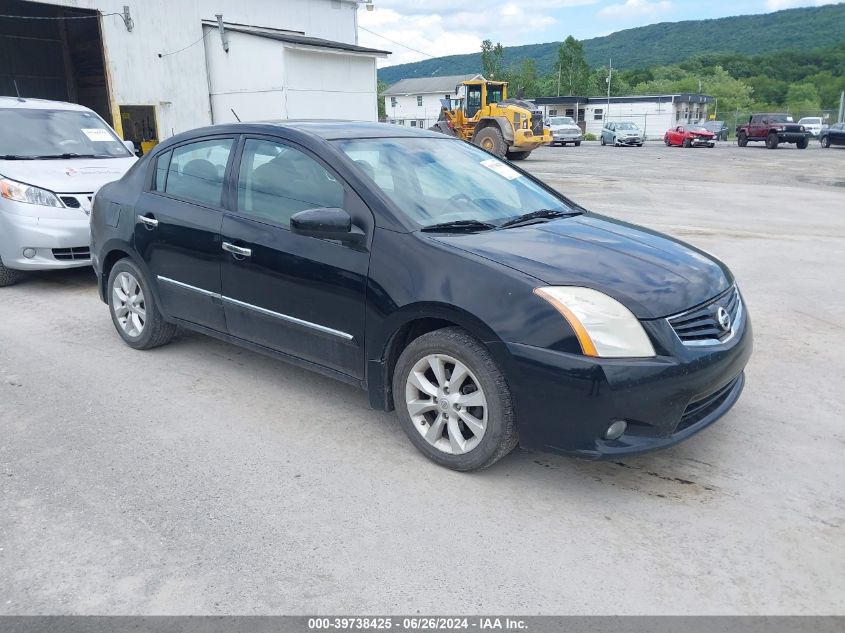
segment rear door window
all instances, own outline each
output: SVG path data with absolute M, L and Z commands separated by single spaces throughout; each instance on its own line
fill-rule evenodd
M 210 206 L 221 207 L 222 203 L 224 177 L 233 145 L 233 138 L 224 138 L 196 142 L 183 145 L 173 149 L 166 176 L 165 192 L 174 196 Z M 158 183 L 158 174 L 155 182 Z

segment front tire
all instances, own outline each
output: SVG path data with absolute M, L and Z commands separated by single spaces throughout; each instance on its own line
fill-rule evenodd
M 531 153 L 531 151 L 520 151 L 518 152 L 508 152 L 506 155 L 507 158 L 512 161 L 518 161 L 525 160 Z
M 692 144 L 689 138 L 685 138 L 683 141 L 682 145 L 684 148 L 688 148 L 692 147 Z
M 821 147 L 826 149 L 830 147 L 830 140 L 828 136 L 823 136 L 820 141 Z
M 605 146 L 606 145 L 606 141 L 604 136 L 602 135 L 600 139 L 600 142 L 601 146 Z
M 0 288 L 10 286 L 16 283 L 20 278 L 22 274 L 19 270 L 6 268 L 0 259 Z
M 766 147 L 771 150 L 777 149 L 779 144 L 779 140 L 776 133 L 769 133 L 766 139 Z
M 110 272 L 108 283 L 108 303 L 113 323 L 119 335 L 130 347 L 140 350 L 147 350 L 167 344 L 174 336 L 177 328 L 174 324 L 166 322 L 158 309 L 150 285 L 143 272 L 132 260 L 126 258 L 117 262 Z
M 797 142 L 796 145 L 798 149 L 805 149 L 807 148 L 809 143 L 809 139 L 805 136 L 804 138 Z
M 504 141 L 501 131 L 495 127 L 486 127 L 481 130 L 475 135 L 474 144 L 499 157 L 504 157 L 507 151 L 507 147 Z
M 426 457 L 445 467 L 462 472 L 478 470 L 488 467 L 509 453 L 519 443 L 510 391 L 501 371 L 490 354 L 480 342 L 460 328 L 450 327 L 425 334 L 411 342 L 398 358 L 393 377 L 393 398 L 401 425 L 411 441 Z
M 739 147 L 746 147 L 748 143 L 748 138 L 746 133 L 741 131 L 737 137 L 737 143 Z
M 575 143 L 574 141 L 574 146 L 577 147 L 579 147 L 581 145 L 581 141 L 576 141 Z

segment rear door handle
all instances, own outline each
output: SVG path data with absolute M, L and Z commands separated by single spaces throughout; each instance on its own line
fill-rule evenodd
M 222 242 L 222 248 L 223 250 L 232 254 L 237 258 L 246 258 L 252 256 L 252 251 L 250 248 L 240 247 L 228 242 Z
M 146 228 L 151 229 L 158 227 L 159 221 L 154 218 L 140 215 L 137 216 L 138 221 L 145 225 Z

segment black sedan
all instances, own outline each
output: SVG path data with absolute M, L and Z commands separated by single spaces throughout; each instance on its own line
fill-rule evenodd
M 739 398 L 752 345 L 751 327 L 742 297 L 727 266 L 701 251 L 663 235 L 589 212 L 525 172 L 467 143 L 434 133 L 380 124 L 337 122 L 220 125 L 177 135 L 149 152 L 121 180 L 103 187 L 96 195 L 91 220 L 93 258 L 103 301 L 107 303 L 117 332 L 131 348 L 147 349 L 166 344 L 179 325 L 285 360 L 366 389 L 372 408 L 395 411 L 410 440 L 433 461 L 459 471 L 488 467 L 519 444 L 527 448 L 596 458 L 613 457 L 669 446 L 705 428 L 726 413 Z
M 819 139 L 822 147 L 824 148 L 828 148 L 833 145 L 845 145 L 845 122 L 841 122 L 839 123 L 835 123 L 826 128 L 821 131 Z

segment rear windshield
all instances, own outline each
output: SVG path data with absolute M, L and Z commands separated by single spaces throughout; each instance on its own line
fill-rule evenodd
M 104 121 L 94 113 L 85 111 L 11 108 L 0 109 L 0 156 L 24 158 L 63 158 L 79 156 L 101 158 L 123 158 L 132 155 Z

